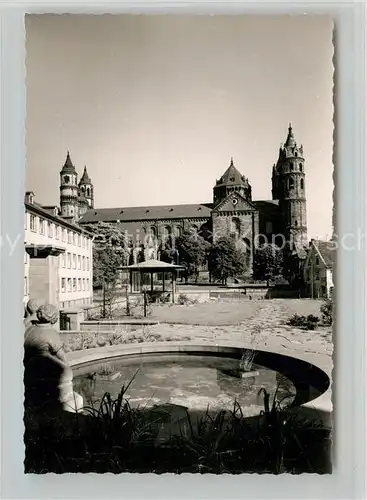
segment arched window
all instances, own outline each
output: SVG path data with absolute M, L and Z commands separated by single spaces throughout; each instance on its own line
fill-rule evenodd
M 289 189 L 295 188 L 294 187 L 294 180 L 291 176 L 289 180 Z
M 153 237 L 157 236 L 156 235 L 156 230 L 155 226 L 150 226 L 148 233 L 149 234 Z
M 295 157 L 299 156 L 298 155 L 297 151 L 296 153 L 295 151 Z
M 170 236 L 172 232 L 171 227 L 167 225 L 168 226 L 164 226 L 162 230 L 163 237 L 166 238 Z
M 88 186 L 86 190 L 86 194 L 89 198 L 90 194 L 90 189 Z
M 290 165 L 290 170 L 293 171 L 294 167 L 293 162 L 291 162 Z
M 304 171 L 303 170 L 303 166 L 301 162 L 299 165 L 300 172 Z
M 295 222 L 295 226 L 298 226 L 298 221 L 296 220 Z
M 239 236 L 241 231 L 241 223 L 239 218 L 235 217 L 234 216 L 231 220 L 231 234 L 232 232 L 235 236 Z
M 304 189 L 304 181 L 302 178 L 300 181 L 300 185 L 301 189 Z
M 176 237 L 180 237 L 182 234 L 182 228 L 180 226 L 176 226 L 174 230 L 174 233 Z

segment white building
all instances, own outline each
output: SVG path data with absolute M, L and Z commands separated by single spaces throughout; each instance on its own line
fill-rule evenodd
M 323 298 L 331 296 L 333 285 L 333 268 L 335 261 L 335 250 L 333 242 L 329 242 L 318 240 L 311 240 L 304 266 L 304 278 L 306 285 L 308 295 L 312 298 Z
M 60 217 L 58 207 L 48 207 L 42 206 L 34 201 L 34 192 L 27 192 L 25 200 L 25 245 L 24 268 L 24 300 L 31 298 L 50 302 L 62 309 L 66 309 L 87 306 L 93 302 L 93 282 L 92 235 L 73 222 Z

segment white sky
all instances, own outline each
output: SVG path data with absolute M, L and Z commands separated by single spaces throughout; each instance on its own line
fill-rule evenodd
M 277 158 L 279 146 L 286 138 L 288 122 L 292 122 L 297 142 L 304 144 L 308 225 L 309 237 L 323 237 L 332 235 L 333 64 L 332 21 L 327 17 L 179 16 L 151 16 L 33 15 L 27 17 L 27 188 L 34 191 L 39 202 L 46 204 L 59 203 L 59 173 L 68 149 L 81 176 L 85 163 L 94 184 L 96 207 L 127 206 L 211 202 L 214 182 L 227 169 L 232 155 L 236 166 L 251 182 L 254 199 L 271 199 L 271 169 Z

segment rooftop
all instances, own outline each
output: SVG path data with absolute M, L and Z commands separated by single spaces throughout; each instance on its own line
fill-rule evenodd
M 335 247 L 334 243 L 332 241 L 312 240 L 313 245 L 315 246 L 317 250 L 325 264 L 328 268 L 332 268 L 335 263 L 336 254 Z

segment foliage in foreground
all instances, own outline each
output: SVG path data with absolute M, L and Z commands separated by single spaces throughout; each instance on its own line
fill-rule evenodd
M 272 400 L 268 392 L 263 389 L 258 394 L 263 396 L 264 409 L 258 417 L 246 418 L 239 404 L 235 402 L 232 411 L 211 412 L 209 408 L 204 412 L 195 414 L 180 406 L 181 418 L 177 420 L 174 432 L 172 426 L 173 414 L 163 405 L 150 408 L 132 408 L 125 396 L 130 383 L 123 387 L 115 400 L 106 392 L 98 407 L 85 408 L 87 416 L 68 415 L 64 423 L 58 421 L 53 427 L 49 422 L 44 425 L 38 421 L 36 427 L 32 429 L 31 418 L 26 416 L 25 442 L 26 446 L 25 473 L 56 473 L 77 472 L 118 473 L 127 472 L 148 473 L 229 473 L 234 474 L 247 472 L 279 474 L 283 472 L 300 473 L 330 473 L 329 430 L 300 418 L 278 396 L 277 390 Z

